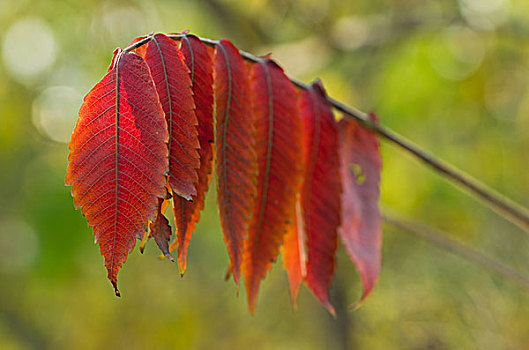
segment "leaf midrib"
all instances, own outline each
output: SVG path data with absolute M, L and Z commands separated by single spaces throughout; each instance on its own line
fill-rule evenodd
M 274 132 L 274 112 L 273 108 L 274 102 L 274 96 L 271 81 L 270 72 L 267 65 L 261 61 L 259 63 L 263 68 L 267 86 L 268 94 L 268 128 L 267 143 L 266 160 L 263 178 L 263 194 L 259 209 L 259 218 L 256 226 L 256 235 L 253 253 L 255 253 L 255 250 L 261 240 L 261 235 L 263 231 L 263 223 L 266 209 L 266 205 L 268 198 L 268 194 L 271 162 L 272 154 Z M 257 263 L 257 259 L 252 259 L 252 268 L 255 270 Z
M 119 127 L 120 105 L 119 101 L 120 95 L 120 66 L 123 53 L 119 53 L 119 56 L 115 65 L 115 75 L 116 73 L 115 81 L 116 79 L 115 92 L 116 97 L 115 100 L 115 139 L 115 198 L 114 229 L 114 233 L 112 241 L 112 250 L 111 248 L 112 255 L 110 267 L 111 279 L 113 283 L 114 273 L 115 257 L 115 253 L 117 238 L 118 214 L 119 183 Z
M 162 68 L 163 68 L 164 78 L 167 94 L 169 110 L 169 114 L 167 123 L 168 127 L 169 137 L 168 144 L 168 148 L 171 153 L 172 149 L 172 141 L 173 131 L 172 133 L 173 125 L 173 119 L 172 100 L 171 95 L 165 62 L 164 56 L 161 49 L 155 34 L 152 40 L 153 43 L 155 43 L 160 59 Z
M 308 189 L 308 196 L 305 200 L 305 229 L 307 233 L 310 231 L 311 225 L 311 213 L 310 209 L 311 205 L 312 189 L 312 184 L 313 176 L 316 164 L 316 160 L 319 150 L 320 139 L 321 115 L 320 105 L 318 103 L 318 97 L 313 87 L 309 91 L 309 97 L 311 104 L 311 109 L 314 116 L 314 120 L 311 126 L 314 132 L 312 145 L 311 155 L 309 159 L 309 166 L 306 179 L 307 179 L 307 184 L 306 189 Z
M 223 166 L 222 173 L 223 177 L 222 185 L 224 194 L 226 197 L 225 204 L 226 208 L 226 212 L 229 217 L 229 220 L 224 220 L 228 224 L 230 233 L 234 234 L 233 224 L 231 217 L 230 198 L 230 194 L 228 190 L 227 175 L 227 159 L 226 155 L 227 141 L 227 129 L 231 114 L 230 114 L 232 95 L 232 71 L 229 59 L 226 51 L 222 42 L 217 46 L 219 48 L 224 58 L 226 66 L 226 71 L 228 83 L 228 95 L 227 99 L 226 110 L 224 114 L 222 140 L 223 138 L 222 149 L 222 155 L 223 153 L 222 162 Z M 234 279 L 239 277 L 234 274 Z

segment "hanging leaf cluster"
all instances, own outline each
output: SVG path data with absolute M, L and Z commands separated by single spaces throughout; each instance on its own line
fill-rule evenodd
M 153 237 L 162 253 L 171 260 L 175 251 L 181 275 L 186 269 L 189 242 L 199 220 L 213 172 L 216 176 L 217 203 L 223 235 L 230 261 L 229 272 L 238 286 L 244 279 L 250 312 L 254 313 L 260 284 L 280 252 L 289 278 L 292 299 L 295 304 L 299 287 L 303 282 L 330 312 L 335 313 L 328 295 L 335 268 L 335 257 L 339 236 L 358 271 L 364 286 L 362 301 L 369 295 L 376 283 L 380 271 L 381 219 L 378 206 L 381 159 L 376 135 L 348 119 L 336 120 L 322 83 L 318 80 L 305 90 L 295 87 L 278 64 L 268 57 L 246 62 L 236 47 L 227 40 L 205 43 L 200 39 L 187 33 L 167 36 L 161 33 L 135 39 L 128 50 L 116 49 L 108 72 L 85 97 L 69 146 L 70 150 L 66 182 L 71 188 L 75 207 L 81 210 L 94 234 L 105 262 L 109 278 L 118 297 L 117 274 L 138 239 L 142 250 L 148 237 Z M 176 237 L 172 239 L 172 230 L 165 213 L 169 205 L 174 211 Z

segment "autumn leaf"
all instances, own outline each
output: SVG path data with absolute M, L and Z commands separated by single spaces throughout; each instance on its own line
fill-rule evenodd
M 340 160 L 338 153 L 338 128 L 321 82 L 317 81 L 307 90 L 303 91 L 301 99 L 301 113 L 304 127 L 305 173 L 301 196 L 304 226 L 307 243 L 307 260 L 306 265 L 307 273 L 305 280 L 307 285 L 321 303 L 334 315 L 334 309 L 329 300 L 329 292 L 335 268 L 335 253 L 337 246 L 337 230 L 340 224 L 341 200 Z
M 232 270 L 235 283 L 239 284 L 240 269 L 243 251 L 243 240 L 248 237 L 249 222 L 251 218 L 256 188 L 255 182 L 257 169 L 256 156 L 254 148 L 254 131 L 248 93 L 249 86 L 248 77 L 248 69 L 239 52 L 231 42 L 224 39 L 216 46 L 215 57 L 215 85 L 214 89 L 216 104 L 216 153 L 217 199 L 221 224 L 223 231 L 225 243 L 230 257 Z
M 306 261 L 305 242 L 305 238 L 303 235 L 303 224 L 302 220 L 301 204 L 298 197 L 296 203 L 296 214 L 293 223 L 289 226 L 284 238 L 284 242 L 282 248 L 283 263 L 288 275 L 292 305 L 296 308 L 297 304 L 297 297 L 300 285 L 306 275 Z
M 338 234 L 342 240 L 362 279 L 363 287 L 362 301 L 371 293 L 379 276 L 381 255 L 381 219 L 378 207 L 381 162 L 376 135 L 352 122 L 344 120 L 337 124 L 322 84 L 318 81 L 307 88 L 299 82 L 292 83 L 279 66 L 269 58 L 258 58 L 242 54 L 254 64 L 247 64 L 238 49 L 228 40 L 201 39 L 185 32 L 178 34 L 153 34 L 135 39 L 125 51 L 116 50 L 107 74 L 85 97 L 71 141 L 66 184 L 72 186 L 75 207 L 81 209 L 94 233 L 105 261 L 109 278 L 118 296 L 117 275 L 137 239 L 141 239 L 140 252 L 148 237 L 153 237 L 163 254 L 174 262 L 171 252 L 178 247 L 178 265 L 182 275 L 186 269 L 188 247 L 204 206 L 204 201 L 215 164 L 217 201 L 221 225 L 230 261 L 227 276 L 233 275 L 235 283 L 239 285 L 241 270 L 244 278 L 250 312 L 254 314 L 260 285 L 281 250 L 290 285 L 291 298 L 295 307 L 300 285 L 303 281 L 320 302 L 334 315 L 328 293 L 333 279 Z M 171 227 L 164 214 L 172 195 L 177 237 L 170 245 Z
M 342 182 L 343 191 L 342 200 L 342 225 L 338 231 L 347 252 L 357 268 L 364 287 L 360 302 L 364 300 L 372 291 L 378 279 L 381 263 L 382 225 L 382 221 L 378 206 L 380 175 L 382 164 L 377 136 L 359 125 L 343 118 L 339 124 L 339 132 Z M 372 116 L 372 120 L 376 121 L 376 117 Z
M 255 311 L 257 295 L 260 283 L 279 253 L 279 249 L 289 225 L 293 225 L 295 218 L 296 195 L 299 191 L 303 169 L 302 164 L 302 128 L 295 88 L 279 66 L 269 58 L 252 65 L 251 83 L 250 88 L 255 130 L 255 146 L 258 166 L 257 195 L 253 209 L 253 217 L 249 230 L 249 236 L 244 245 L 243 271 L 249 306 L 251 314 Z
M 148 43 L 136 51 L 144 55 L 145 60 L 149 66 L 166 118 L 169 135 L 169 185 L 173 193 L 190 200 L 196 193 L 195 184 L 198 180 L 196 169 L 200 167 L 200 161 L 198 151 L 199 146 L 197 126 L 198 122 L 195 113 L 195 107 L 189 74 L 189 70 L 184 62 L 184 58 L 174 41 L 163 34 L 159 33 L 154 35 Z
M 204 45 L 196 36 L 188 35 L 182 38 L 180 48 L 190 73 L 194 101 L 196 106 L 196 114 L 198 121 L 198 131 L 200 166 L 197 172 L 198 180 L 195 184 L 196 190 L 196 195 L 192 195 L 192 202 L 176 196 L 173 199 L 173 208 L 177 231 L 177 239 L 170 246 L 171 251 L 178 247 L 178 262 L 181 275 L 185 272 L 187 263 L 187 250 L 192 235 L 200 218 L 200 213 L 204 207 L 204 202 L 211 178 L 214 154 L 213 111 L 213 75 L 212 50 Z
M 136 238 L 141 238 L 146 230 L 149 220 L 155 220 L 158 200 L 165 195 L 165 176 L 168 153 L 167 146 L 168 136 L 165 118 L 148 66 L 140 56 L 117 49 L 114 54 L 113 63 L 105 77 L 85 96 L 69 146 L 70 150 L 66 184 L 72 186 L 75 207 L 80 208 L 94 231 L 96 241 L 104 258 L 109 278 L 115 289 L 116 295 L 120 295 L 117 286 L 117 275 L 130 250 L 134 247 Z
M 155 240 L 159 248 L 164 256 L 174 262 L 174 259 L 170 253 L 169 248 L 169 243 L 172 232 L 168 219 L 165 217 L 164 213 L 167 206 L 167 200 L 160 199 L 159 201 L 157 215 L 155 220 L 150 223 L 150 233 Z

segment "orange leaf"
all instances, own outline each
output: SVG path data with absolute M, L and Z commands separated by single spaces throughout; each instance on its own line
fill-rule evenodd
M 196 194 L 195 184 L 198 179 L 196 170 L 201 165 L 198 152 L 199 145 L 197 127 L 198 122 L 195 113 L 195 105 L 193 99 L 189 70 L 184 62 L 184 58 L 174 41 L 159 32 L 145 45 L 138 49 L 138 53 L 143 53 L 145 59 L 148 64 L 166 117 L 169 134 L 169 184 L 173 192 L 189 200 Z
M 216 47 L 215 56 L 215 74 L 216 124 L 216 156 L 217 196 L 221 225 L 223 230 L 225 243 L 230 257 L 233 275 L 235 283 L 239 284 L 240 268 L 243 250 L 243 239 L 248 238 L 248 228 L 251 217 L 256 188 L 255 183 L 257 167 L 254 146 L 254 131 L 248 95 L 248 69 L 239 52 L 231 42 L 223 39 Z
M 305 280 L 309 288 L 319 300 L 334 315 L 334 309 L 329 300 L 329 292 L 335 267 L 335 253 L 337 246 L 337 230 L 340 223 L 340 207 L 341 189 L 339 149 L 337 124 L 334 119 L 331 107 L 327 99 L 322 84 L 318 81 L 307 90 L 302 93 L 301 104 L 301 112 L 304 126 L 305 174 L 301 195 L 305 233 L 307 240 L 307 274 Z
M 304 248 L 303 225 L 302 221 L 301 204 L 298 199 L 296 203 L 296 213 L 293 224 L 289 226 L 284 238 L 284 242 L 282 248 L 282 252 L 284 264 L 289 279 L 291 300 L 294 307 L 297 307 L 297 297 L 300 285 L 306 273 L 306 254 Z
M 295 88 L 279 66 L 268 58 L 252 65 L 251 86 L 251 100 L 254 118 L 256 151 L 258 168 L 257 193 L 253 213 L 253 219 L 250 225 L 249 236 L 244 245 L 243 271 L 247 292 L 248 302 L 251 314 L 255 311 L 256 300 L 260 283 L 279 253 L 279 249 L 289 225 L 293 224 L 295 217 L 296 195 L 299 191 L 301 178 L 303 174 L 302 159 L 302 128 Z
M 199 153 L 200 159 L 200 167 L 197 171 L 199 181 L 195 184 L 197 193 L 192 196 L 192 202 L 179 197 L 173 197 L 173 208 L 177 231 L 177 239 L 170 246 L 171 251 L 178 247 L 178 263 L 181 274 L 185 273 L 187 262 L 187 250 L 192 235 L 200 218 L 200 213 L 204 207 L 204 202 L 212 174 L 214 152 L 213 115 L 213 71 L 211 49 L 207 47 L 196 37 L 192 35 L 188 35 L 182 38 L 180 48 L 190 72 L 194 100 L 196 107 L 196 114 L 198 121 L 198 137 L 200 145 Z
M 382 162 L 379 150 L 379 143 L 376 135 L 350 120 L 342 119 L 339 124 L 342 183 L 343 188 L 342 203 L 342 225 L 338 232 L 345 246 L 347 252 L 354 263 L 361 277 L 364 289 L 360 302 L 364 300 L 371 292 L 375 285 L 379 275 L 381 263 L 382 221 L 378 206 L 380 174 Z
M 135 238 L 141 238 L 150 220 L 155 220 L 158 198 L 163 198 L 165 194 L 165 178 L 164 174 L 167 170 L 167 149 L 168 133 L 165 119 L 148 66 L 140 56 L 117 49 L 113 59 L 114 63 L 107 74 L 85 97 L 79 113 L 79 117 L 70 142 L 69 164 L 65 183 L 72 186 L 75 207 L 80 208 L 87 219 L 89 226 L 93 227 L 96 241 L 104 258 L 109 278 L 113 285 L 118 296 L 117 281 L 117 273 L 128 254 L 135 244 Z

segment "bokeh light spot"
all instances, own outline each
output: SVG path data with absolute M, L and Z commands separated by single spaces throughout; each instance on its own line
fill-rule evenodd
M 505 22 L 509 18 L 511 5 L 509 0 L 459 0 L 459 6 L 461 14 L 469 24 L 476 28 L 484 30 L 493 30 Z
M 476 32 L 466 27 L 458 26 L 452 26 L 442 31 L 431 43 L 429 54 L 430 62 L 435 71 L 444 78 L 450 80 L 462 80 L 466 78 L 476 71 L 481 65 L 485 56 L 486 50 L 486 44 L 483 38 Z
M 14 22 L 7 31 L 4 36 L 2 46 L 2 51 L 3 61 L 7 71 L 12 77 L 20 82 L 27 83 L 31 83 L 33 79 L 42 73 L 54 63 L 56 56 L 56 44 L 53 32 L 47 23 L 39 18 L 33 17 L 27 17 Z
M 36 128 L 45 136 L 54 141 L 58 142 L 67 143 L 71 136 L 82 100 L 81 94 L 76 89 L 66 86 L 54 86 L 46 89 L 34 100 L 32 108 L 32 120 Z
M 370 30 L 368 22 L 364 18 L 357 16 L 351 16 L 345 17 L 339 19 L 334 26 L 331 34 L 332 38 L 337 46 L 344 50 L 354 50 L 365 44 L 369 38 L 369 30 Z
M 114 43 L 119 43 L 126 46 L 126 43 L 131 41 L 134 36 L 144 35 L 154 28 L 147 28 L 146 21 L 142 13 L 138 8 L 129 6 L 119 6 L 106 4 L 101 7 L 100 13 L 98 16 L 94 16 L 91 26 L 92 33 L 98 37 L 107 39 Z
M 29 268 L 35 262 L 39 248 L 38 238 L 36 233 L 30 225 L 24 221 L 12 219 L 7 219 L 0 222 L 0 272 L 4 273 L 13 274 L 21 273 Z

